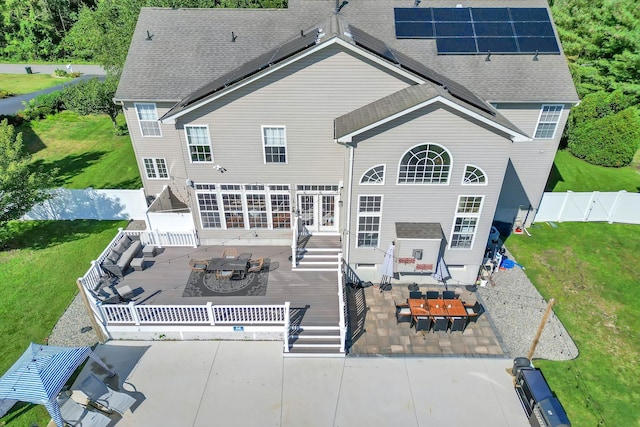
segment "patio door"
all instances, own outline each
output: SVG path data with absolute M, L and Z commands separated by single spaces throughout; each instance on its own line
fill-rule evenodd
M 333 194 L 298 194 L 298 207 L 300 218 L 302 222 L 310 232 L 338 232 L 338 213 L 336 209 L 338 196 Z

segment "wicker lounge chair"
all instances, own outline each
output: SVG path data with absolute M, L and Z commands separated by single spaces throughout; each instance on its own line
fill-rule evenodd
M 195 271 L 204 272 L 206 271 L 208 264 L 208 260 L 204 260 L 192 259 L 189 261 L 189 265 L 191 269 L 191 270 Z
M 265 258 L 261 257 L 259 258 L 250 260 L 248 266 L 248 272 L 259 272 L 262 270 L 264 263 L 264 259 Z

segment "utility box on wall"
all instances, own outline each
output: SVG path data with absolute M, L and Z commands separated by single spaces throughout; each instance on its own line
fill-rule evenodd
M 396 223 L 395 271 L 399 273 L 433 273 L 436 267 L 443 239 L 443 233 L 440 223 Z

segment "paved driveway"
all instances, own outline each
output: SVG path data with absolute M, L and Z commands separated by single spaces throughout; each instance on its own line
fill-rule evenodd
M 512 385 L 512 377 L 506 372 L 512 365 L 511 359 L 493 358 L 399 358 L 351 357 L 338 359 L 306 358 L 282 358 L 282 343 L 217 341 L 185 342 L 140 342 L 114 341 L 97 347 L 96 351 L 108 365 L 118 371 L 117 381 L 137 398 L 139 403 L 114 425 L 121 427 L 161 425 L 184 426 L 209 426 L 213 425 L 314 427 L 336 426 L 453 426 L 472 425 L 476 427 L 525 427 L 529 425 Z M 89 363 L 77 380 L 82 380 L 89 370 L 104 377 L 104 370 Z

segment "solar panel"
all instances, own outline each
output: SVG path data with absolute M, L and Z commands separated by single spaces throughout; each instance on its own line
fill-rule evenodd
M 435 36 L 432 22 L 397 22 L 396 25 L 396 38 L 432 38 Z
M 513 37 L 477 37 L 477 47 L 479 53 L 517 53 L 518 51 L 518 47 L 516 43 L 516 39 Z
M 539 53 L 558 54 L 560 49 L 547 8 L 483 8 L 394 8 L 397 39 L 415 38 L 435 38 L 438 54 L 479 54 L 488 52 L 508 54 Z M 527 39 L 520 43 L 519 38 Z
M 475 37 L 449 37 L 447 38 L 436 38 L 436 44 L 438 53 L 476 53 L 477 51 Z
M 382 41 L 359 29 L 349 25 L 349 31 L 353 40 L 358 45 L 392 62 L 397 64 L 398 62 L 391 51 L 386 44 Z

